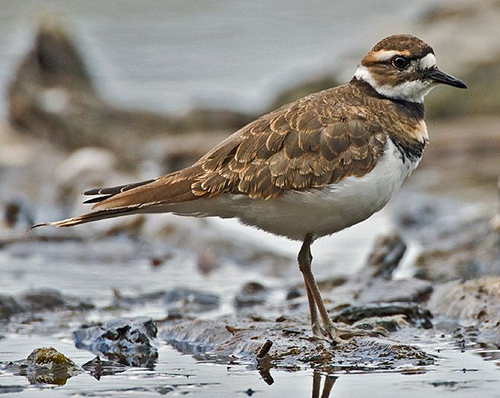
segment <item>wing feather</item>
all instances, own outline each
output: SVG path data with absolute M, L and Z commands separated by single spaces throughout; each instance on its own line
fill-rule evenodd
M 156 179 L 117 187 L 93 189 L 84 194 L 98 196 L 87 201 L 94 204 L 92 215 L 68 220 L 63 225 L 69 225 L 136 212 L 152 207 L 212 197 L 225 193 L 248 195 L 252 198 L 268 200 L 279 196 L 286 190 L 304 190 L 320 188 L 336 183 L 350 176 L 360 177 L 371 171 L 383 153 L 387 137 L 381 127 L 358 110 L 354 101 L 350 104 L 334 100 L 346 86 L 337 88 L 311 95 L 263 116 L 227 138 L 192 166 Z
M 222 193 L 245 194 L 253 198 L 270 199 L 278 196 L 286 189 L 303 190 L 323 187 L 329 184 L 336 183 L 350 176 L 360 177 L 371 171 L 382 155 L 386 142 L 386 135 L 381 127 L 367 117 L 364 108 L 357 109 L 355 100 L 350 104 L 331 100 L 339 87 L 306 97 L 260 118 L 228 138 L 197 162 L 205 172 L 197 176 L 193 188 L 198 197 L 210 197 Z

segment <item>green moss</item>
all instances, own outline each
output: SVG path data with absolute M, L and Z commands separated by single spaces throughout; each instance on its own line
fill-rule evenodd
M 43 348 L 37 348 L 31 352 L 27 359 L 28 365 L 45 365 L 49 364 L 60 365 L 65 365 L 71 367 L 76 366 L 73 361 L 72 361 L 63 354 L 59 352 L 55 349 L 51 347 L 45 347 Z

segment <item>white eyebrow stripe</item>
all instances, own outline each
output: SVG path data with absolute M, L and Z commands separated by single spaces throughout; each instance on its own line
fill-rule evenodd
M 434 54 L 430 53 L 428 54 L 420 60 L 420 69 L 428 69 L 432 68 L 436 66 L 436 58 Z
M 396 55 L 402 55 L 404 56 L 401 51 L 389 50 L 378 50 L 380 51 L 372 52 L 372 54 L 373 58 L 377 61 L 386 61 L 391 59 L 392 58 Z

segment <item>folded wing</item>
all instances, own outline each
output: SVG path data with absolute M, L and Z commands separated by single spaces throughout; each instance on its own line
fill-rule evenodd
M 336 183 L 350 176 L 361 177 L 372 170 L 383 153 L 386 137 L 381 127 L 364 115 L 362 111 L 356 112 L 352 105 L 334 101 L 335 93 L 340 87 L 311 95 L 263 116 L 230 136 L 190 167 L 156 179 L 117 187 L 96 189 L 84 193 L 98 196 L 85 202 L 94 204 L 92 212 L 81 216 L 44 225 L 67 226 L 134 213 L 153 211 L 159 207 L 168 211 L 169 204 L 198 200 L 207 200 L 217 195 L 228 194 L 247 195 L 253 199 L 270 200 L 279 196 L 286 190 L 305 190 L 319 188 Z

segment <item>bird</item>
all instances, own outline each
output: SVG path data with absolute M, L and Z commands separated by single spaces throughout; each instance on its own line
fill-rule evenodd
M 430 45 L 413 35 L 399 34 L 383 38 L 365 55 L 348 83 L 308 95 L 262 116 L 235 132 L 203 156 L 191 166 L 154 179 L 113 187 L 92 189 L 83 193 L 94 197 L 83 203 L 93 204 L 92 210 L 86 214 L 58 221 L 39 224 L 33 227 L 46 226 L 67 227 L 109 218 L 142 213 L 171 213 L 184 216 L 235 218 L 246 224 L 302 243 L 297 259 L 306 289 L 313 334 L 339 345 L 358 333 L 334 323 L 329 315 L 312 271 L 311 245 L 316 239 L 333 234 L 363 221 L 383 208 L 405 180 L 418 165 L 429 139 L 424 117 L 423 99 L 432 89 L 441 84 L 463 89 L 468 88 L 464 82 L 438 69 L 434 51 Z

